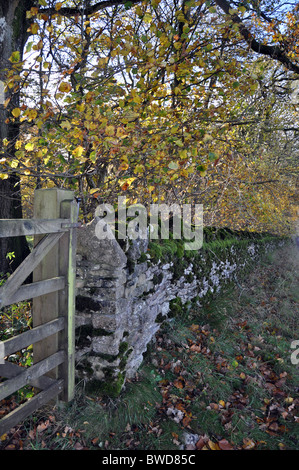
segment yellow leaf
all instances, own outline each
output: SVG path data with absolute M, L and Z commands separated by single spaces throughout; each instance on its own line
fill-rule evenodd
M 18 166 L 18 160 L 12 160 L 10 164 L 11 168 L 17 168 Z
M 61 123 L 61 127 L 68 130 L 72 127 L 71 126 L 70 122 L 65 120 L 66 121 L 62 121 Z
M 32 23 L 27 31 L 34 35 L 38 33 L 39 27 L 40 26 L 36 23 Z
M 129 163 L 128 157 L 125 155 L 124 154 L 121 158 L 121 160 L 127 163 Z
M 186 149 L 179 152 L 179 154 L 180 158 L 184 159 L 187 158 L 187 151 Z
M 84 151 L 84 148 L 82 146 L 78 146 L 73 152 L 73 154 L 76 158 L 80 158 L 82 155 Z
M 124 180 L 119 182 L 121 185 L 121 189 L 125 190 L 126 189 L 131 185 L 136 178 L 134 177 L 130 177 L 132 178 L 127 178 L 124 183 Z
M 55 6 L 55 10 L 58 11 L 62 8 L 62 2 L 58 2 Z
M 3 179 L 8 179 L 8 174 L 6 174 L 0 173 L 0 179 L 5 180 Z
M 291 397 L 287 397 L 285 400 L 285 401 L 287 404 L 291 404 L 292 403 L 294 399 Z
M 77 104 L 76 107 L 79 112 L 83 112 L 85 108 L 85 104 L 83 103 L 79 103 L 81 104 Z
M 106 134 L 109 136 L 114 136 L 115 131 L 115 127 L 111 125 L 109 126 L 107 126 L 105 130 Z
M 16 118 L 18 118 L 20 116 L 21 112 L 20 108 L 14 108 L 12 111 L 13 116 Z
M 10 61 L 11 62 L 16 63 L 20 61 L 20 52 L 18 51 L 16 51 L 12 53 L 9 59 Z
M 89 191 L 90 195 L 95 194 L 93 193 L 97 193 L 101 191 L 100 188 L 94 188 Z
M 33 151 L 34 149 L 34 143 L 30 142 L 25 145 L 25 149 L 28 151 Z
M 121 122 L 125 123 L 134 121 L 135 120 L 139 117 L 139 114 L 133 111 L 127 111 L 129 112 L 125 113 L 124 118 Z
M 151 14 L 147 12 L 144 16 L 143 19 L 145 23 L 151 23 L 152 19 L 152 18 Z
M 66 93 L 70 91 L 71 89 L 71 85 L 69 83 L 63 82 L 62 82 L 59 87 L 59 91 L 63 92 L 61 93 Z
M 214 441 L 209 440 L 208 443 L 210 449 L 213 450 L 220 450 L 220 448 L 218 444 L 213 442 Z
M 121 171 L 126 171 L 129 167 L 129 165 L 127 163 L 123 162 L 122 162 L 119 167 L 118 170 Z
M 116 137 L 123 139 L 128 136 L 128 135 L 123 128 L 119 127 L 117 128 Z
M 144 166 L 140 164 L 138 166 L 137 164 L 134 170 L 135 175 L 136 174 L 139 173 L 143 173 L 144 171 Z
M 27 115 L 30 121 L 34 120 L 37 116 L 37 111 L 34 109 L 32 109 L 28 111 Z

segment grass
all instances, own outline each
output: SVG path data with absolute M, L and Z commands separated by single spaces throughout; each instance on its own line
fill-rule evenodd
M 0 448 L 51 449 L 101 449 L 166 450 L 191 449 L 195 447 L 186 445 L 186 435 L 196 435 L 198 449 L 221 449 L 224 441 L 231 449 L 299 450 L 299 434 L 298 427 L 299 399 L 298 392 L 299 366 L 291 363 L 291 341 L 299 339 L 298 314 L 298 257 L 293 248 L 279 250 L 265 259 L 240 284 L 228 287 L 222 294 L 199 309 L 193 310 L 164 324 L 149 348 L 143 364 L 135 378 L 127 382 L 125 389 L 119 398 L 113 399 L 86 395 L 83 383 L 78 383 L 74 402 L 65 408 L 47 407 L 36 413 L 0 441 Z

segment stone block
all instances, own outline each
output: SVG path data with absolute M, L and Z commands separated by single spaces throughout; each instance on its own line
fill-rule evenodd
M 117 315 L 106 315 L 95 313 L 91 315 L 91 320 L 93 328 L 98 329 L 103 329 L 109 331 L 115 331 L 118 325 L 117 319 Z
M 103 336 L 93 337 L 92 340 L 92 351 L 95 353 L 103 354 L 113 356 L 117 356 L 119 352 L 119 348 L 120 340 L 114 335 L 110 335 L 112 336 Z

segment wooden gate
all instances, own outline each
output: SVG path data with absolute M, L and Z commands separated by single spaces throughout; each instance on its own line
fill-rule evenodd
M 25 236 L 34 235 L 34 247 L 30 254 L 8 279 L 0 289 L 0 309 L 20 301 L 32 299 L 32 310 L 33 328 L 19 335 L 0 342 L 0 377 L 6 378 L 0 385 L 0 401 L 27 385 L 31 385 L 37 389 L 37 394 L 0 420 L 0 436 L 31 414 L 37 409 L 56 397 L 65 402 L 71 401 L 74 395 L 75 373 L 75 330 L 74 320 L 75 314 L 75 283 L 76 229 L 78 225 L 78 206 L 72 191 L 53 189 L 35 190 L 34 203 L 34 219 L 26 219 L 0 220 L 0 237 Z M 32 345 L 33 347 L 33 365 L 25 368 L 8 361 L 10 355 Z M 33 283 L 23 284 L 33 272 Z

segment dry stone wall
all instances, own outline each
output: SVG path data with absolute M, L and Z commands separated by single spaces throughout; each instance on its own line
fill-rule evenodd
M 226 240 L 209 243 L 197 252 L 187 252 L 182 249 L 182 242 L 171 240 L 153 243 L 145 239 L 128 240 L 120 245 L 116 239 L 99 240 L 96 235 L 96 226 L 99 220 L 95 219 L 78 231 L 77 264 L 76 333 L 76 372 L 78 380 L 84 380 L 87 386 L 99 393 L 116 397 L 121 390 L 126 378 L 134 376 L 143 359 L 143 355 L 163 320 L 180 313 L 181 309 L 195 304 L 200 308 L 202 299 L 218 292 L 225 283 L 235 280 L 253 262 L 258 259 L 265 250 L 270 250 L 276 245 L 285 243 L 284 239 L 269 236 L 253 238 L 240 236 Z

